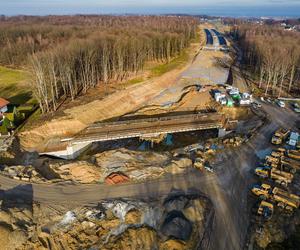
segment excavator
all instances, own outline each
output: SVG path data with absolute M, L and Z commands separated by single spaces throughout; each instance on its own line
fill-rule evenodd
M 279 145 L 283 143 L 284 141 L 288 136 L 290 132 L 290 130 L 282 128 L 278 128 L 280 129 L 276 130 L 271 140 L 271 143 L 275 145 Z
M 277 187 L 272 188 L 270 185 L 264 183 L 260 185 L 255 185 L 251 190 L 254 195 L 259 196 L 260 199 L 264 200 L 269 199 L 277 203 L 277 206 L 281 207 L 289 211 L 293 211 L 293 210 L 298 208 L 300 204 L 300 197 L 294 194 L 290 194 L 290 193 L 284 190 Z

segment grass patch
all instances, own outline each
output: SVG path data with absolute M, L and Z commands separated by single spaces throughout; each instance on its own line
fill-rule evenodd
M 0 97 L 2 97 L 9 100 L 12 104 L 14 104 L 35 103 L 32 97 L 32 93 L 29 89 L 28 84 L 29 79 L 30 81 L 30 75 L 28 72 L 21 70 L 12 69 L 0 66 Z
M 123 84 L 124 86 L 128 86 L 132 85 L 137 84 L 144 81 L 144 78 L 142 77 L 136 77 L 138 78 L 134 78 L 128 81 Z
M 34 113 L 33 112 L 27 120 L 26 120 L 25 124 L 23 124 L 18 128 L 18 132 L 26 131 L 24 130 L 28 128 L 29 128 L 35 124 L 35 122 L 39 120 L 42 115 L 42 113 L 40 109 L 37 109 Z
M 159 76 L 160 76 L 172 70 L 185 64 L 189 59 L 189 55 L 187 51 L 188 50 L 184 50 L 179 56 L 173 59 L 168 63 L 159 65 L 151 69 L 151 75 L 156 77 Z

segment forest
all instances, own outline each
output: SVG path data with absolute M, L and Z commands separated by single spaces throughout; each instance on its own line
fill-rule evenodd
M 0 64 L 6 66 L 27 68 L 32 72 L 33 80 L 31 85 L 34 95 L 38 102 L 43 113 L 55 111 L 61 101 L 67 98 L 75 99 L 80 94 L 85 93 L 90 88 L 94 87 L 98 84 L 105 84 L 110 82 L 121 81 L 143 70 L 146 62 L 155 62 L 166 63 L 179 54 L 184 48 L 188 47 L 190 42 L 196 35 L 198 21 L 190 17 L 168 16 L 63 16 L 31 17 L 21 16 L 8 18 L 0 17 Z
M 256 76 L 257 86 L 262 89 L 265 95 L 271 94 L 279 97 L 286 96 L 290 94 L 299 95 L 300 85 L 300 32 L 287 31 L 277 26 L 253 24 L 241 24 L 243 25 L 234 26 L 231 31 L 231 35 L 237 40 L 239 45 L 243 51 L 243 59 L 246 67 L 250 74 Z

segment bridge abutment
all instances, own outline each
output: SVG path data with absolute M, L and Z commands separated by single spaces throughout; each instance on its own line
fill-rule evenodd
M 72 144 L 68 145 L 66 149 L 64 150 L 49 152 L 43 153 L 39 155 L 42 155 L 53 156 L 59 158 L 67 160 L 72 160 L 77 158 L 82 153 L 90 147 L 92 143 L 88 142 L 84 142 L 86 143 L 74 144 Z

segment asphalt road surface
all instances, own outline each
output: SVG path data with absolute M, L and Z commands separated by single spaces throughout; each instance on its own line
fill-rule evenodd
M 227 150 L 223 153 L 219 154 L 214 164 L 215 173 L 201 173 L 196 170 L 190 170 L 184 174 L 166 176 L 160 179 L 145 182 L 111 186 L 105 185 L 86 185 L 58 184 L 30 184 L 0 176 L 0 182 L 2 191 L 0 195 L 6 194 L 19 195 L 24 199 L 30 199 L 34 201 L 49 204 L 53 203 L 71 206 L 87 205 L 96 203 L 103 199 L 128 198 L 153 198 L 168 194 L 177 190 L 182 190 L 191 193 L 200 192 L 207 196 L 213 203 L 215 211 L 214 219 L 210 229 L 210 240 L 207 249 L 232 250 L 239 249 L 243 249 L 249 224 L 249 217 L 250 209 L 253 205 L 247 198 L 250 187 L 258 180 L 253 175 L 253 170 L 259 160 L 258 156 L 260 151 L 270 147 L 270 139 L 273 132 L 280 126 L 291 128 L 296 120 L 298 119 L 298 115 L 287 109 L 283 109 L 270 104 L 263 104 L 263 108 L 268 115 L 270 122 L 260 129 L 256 135 L 246 143 L 240 147 L 233 150 Z

